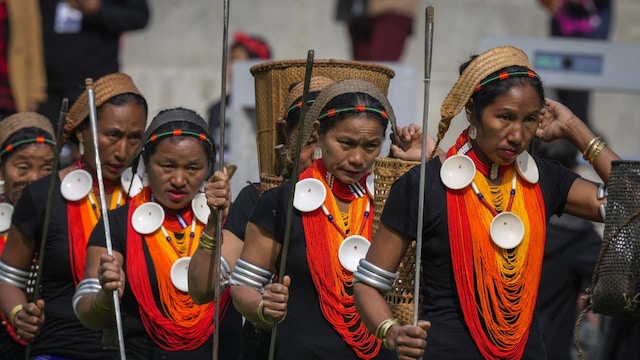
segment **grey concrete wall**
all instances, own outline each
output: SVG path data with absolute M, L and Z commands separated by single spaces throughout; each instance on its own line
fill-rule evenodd
M 187 106 L 204 113 L 208 104 L 220 95 L 222 36 L 222 0 L 149 0 L 152 10 L 152 19 L 147 29 L 126 36 L 123 43 L 123 71 L 130 73 L 148 98 L 152 116 L 160 109 L 175 106 Z M 440 104 L 457 76 L 457 66 L 478 50 L 479 40 L 486 35 L 547 36 L 547 16 L 535 0 L 422 0 L 420 9 L 429 4 L 435 7 L 435 25 L 429 115 L 429 132 L 435 134 Z M 230 0 L 230 34 L 240 29 L 250 33 L 259 33 L 270 42 L 276 59 L 306 58 L 307 49 L 315 49 L 316 58 L 349 59 L 348 34 L 344 25 L 333 20 L 335 0 Z M 593 96 L 591 112 L 595 129 L 604 136 L 617 151 L 629 157 L 640 158 L 640 147 L 637 140 L 640 135 L 640 94 L 596 91 Z M 617 0 L 612 41 L 640 45 L 640 0 Z M 423 15 L 419 15 L 413 35 L 401 62 L 422 68 L 423 60 L 424 22 Z M 445 141 L 447 147 L 465 124 L 463 119 L 456 119 Z M 416 78 L 415 90 L 422 100 L 423 82 Z M 417 103 L 415 112 L 421 114 L 423 103 Z M 639 69 L 629 69 L 629 73 L 637 73 Z M 228 137 L 227 142 L 240 141 Z

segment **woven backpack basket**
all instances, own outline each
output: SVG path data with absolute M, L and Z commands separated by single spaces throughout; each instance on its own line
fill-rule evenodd
M 613 161 L 608 188 L 608 194 L 603 244 L 594 271 L 591 288 L 587 289 L 587 293 L 590 297 L 591 306 L 594 312 L 629 319 L 640 320 L 640 161 Z
M 395 282 L 391 291 L 387 292 L 385 298 L 396 320 L 403 324 L 413 324 L 413 319 L 414 297 L 413 298 L 414 287 L 416 255 L 416 241 L 412 240 L 407 250 L 400 263 L 397 271 L 399 276 Z M 379 224 L 381 215 L 387 199 L 391 187 L 396 180 L 410 169 L 419 164 L 419 162 L 407 161 L 386 157 L 376 158 L 374 166 L 374 190 L 375 188 L 374 207 L 373 234 L 377 231 Z
M 277 121 L 285 111 L 285 101 L 290 85 L 304 80 L 306 65 L 306 60 L 286 60 L 284 61 L 273 61 L 255 65 L 250 69 L 255 81 L 256 132 L 259 172 L 266 179 L 270 177 L 278 177 L 276 153 L 275 149 L 276 145 L 285 143 L 282 135 L 277 132 Z M 337 80 L 350 78 L 363 80 L 373 83 L 387 95 L 390 79 L 396 75 L 393 70 L 384 66 L 368 63 L 329 59 L 314 60 L 312 76 L 322 76 Z

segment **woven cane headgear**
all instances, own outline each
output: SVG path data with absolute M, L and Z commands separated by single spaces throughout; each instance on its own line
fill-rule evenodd
M 55 140 L 54 130 L 50 121 L 46 117 L 34 112 L 20 112 L 7 117 L 0 122 L 0 147 L 15 133 L 26 128 L 38 128 L 50 135 L 52 140 Z
M 123 73 L 114 73 L 102 77 L 93 83 L 93 87 L 95 94 L 95 106 L 99 107 L 112 98 L 118 95 L 127 94 L 135 94 L 143 96 L 129 76 Z M 86 91 L 82 93 L 74 103 L 70 109 L 64 127 L 64 140 L 66 141 L 75 128 L 83 122 L 89 115 L 89 109 Z
M 512 46 L 501 46 L 490 49 L 473 59 L 462 73 L 446 97 L 441 106 L 441 118 L 438 129 L 438 140 L 441 140 L 448 129 L 452 118 L 458 114 L 468 102 L 478 84 L 489 75 L 501 69 L 512 66 L 521 66 L 532 70 L 527 55 L 521 50 Z
M 325 106 L 332 100 L 340 95 L 354 93 L 362 93 L 370 96 L 377 100 L 382 106 L 387 115 L 387 118 L 392 125 L 392 137 L 396 135 L 395 118 L 392 106 L 380 88 L 369 82 L 357 79 L 344 79 L 336 82 L 330 85 L 321 92 L 309 109 L 306 114 L 303 132 L 303 139 L 309 139 L 313 131 L 315 121 L 318 119 Z

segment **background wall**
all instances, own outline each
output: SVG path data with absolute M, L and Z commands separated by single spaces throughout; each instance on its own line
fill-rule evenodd
M 142 31 L 128 34 L 123 40 L 123 70 L 131 75 L 148 99 L 152 116 L 161 108 L 177 106 L 191 107 L 204 114 L 208 105 L 219 97 L 220 89 L 222 38 L 222 0 L 149 0 L 152 11 L 152 18 L 148 27 Z M 533 36 L 546 38 L 548 17 L 536 0 L 422 0 L 413 35 L 403 56 L 402 63 L 415 65 L 422 75 L 424 50 L 424 20 L 423 9 L 429 4 L 435 7 L 435 24 L 429 106 L 429 133 L 436 134 L 440 105 L 457 76 L 458 65 L 477 52 L 480 39 L 486 35 Z M 314 49 L 316 58 L 349 59 L 348 34 L 345 25 L 334 21 L 335 0 L 230 0 L 230 34 L 237 30 L 259 34 L 270 42 L 275 59 L 306 58 L 307 49 Z M 591 120 L 596 132 L 602 134 L 617 151 L 627 157 L 640 158 L 640 94 L 596 91 L 592 97 Z M 616 0 L 611 41 L 640 45 L 640 0 Z M 419 101 L 415 105 L 418 118 L 406 121 L 421 123 L 423 88 L 422 79 L 416 79 L 415 86 Z M 458 116 L 443 144 L 449 146 L 466 122 Z M 630 76 L 638 76 L 639 69 L 628 69 Z M 252 138 L 251 129 L 247 128 L 246 136 Z M 227 138 L 227 143 L 241 140 Z

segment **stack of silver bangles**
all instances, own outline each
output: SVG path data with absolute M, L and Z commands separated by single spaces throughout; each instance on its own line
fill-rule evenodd
M 231 268 L 225 258 L 221 256 L 220 261 L 220 285 L 222 289 L 226 288 L 226 287 L 229 283 L 229 282 L 231 275 Z
M 392 289 L 393 284 L 399 275 L 388 271 L 377 266 L 365 259 L 360 259 L 356 272 L 353 273 L 354 276 L 353 283 L 361 282 L 374 288 L 384 295 L 384 294 Z
M 241 259 L 238 260 L 231 275 L 230 284 L 232 285 L 241 286 L 245 285 L 255 289 L 261 293 L 264 292 L 264 286 L 271 282 L 273 274 L 267 270 L 259 267 Z
M 608 193 L 607 188 L 604 184 L 600 183 L 598 187 L 597 195 L 597 199 L 600 200 L 604 199 L 608 197 Z M 602 218 L 602 221 L 604 221 L 606 217 L 606 209 L 607 201 L 605 200 L 606 201 L 599 205 L 599 211 Z
M 77 305 L 82 296 L 86 294 L 91 294 L 99 292 L 102 288 L 98 279 L 96 278 L 86 278 L 81 281 L 77 286 L 74 295 L 72 299 L 72 306 L 75 314 L 78 316 L 77 309 Z
M 29 272 L 15 268 L 4 263 L 0 260 L 0 280 L 11 285 L 21 289 L 25 289 L 28 280 Z

